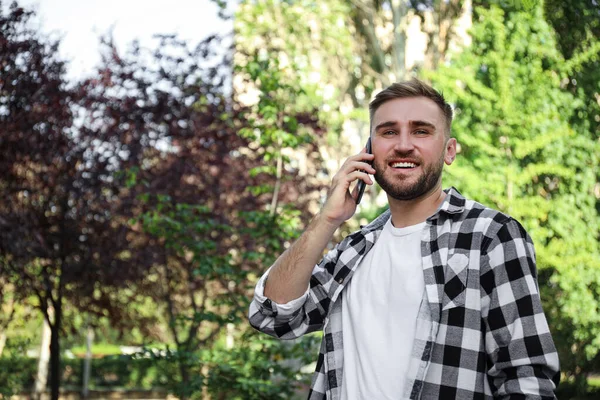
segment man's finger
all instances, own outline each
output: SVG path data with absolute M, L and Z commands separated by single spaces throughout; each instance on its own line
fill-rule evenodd
M 361 170 L 355 170 L 347 175 L 347 180 L 350 184 L 355 181 L 360 180 L 364 182 L 369 185 L 370 185 L 374 184 L 371 178 L 368 174 Z
M 359 189 L 358 191 L 359 185 L 358 183 L 357 183 L 352 191 L 351 196 L 355 202 L 358 197 L 358 195 Z
M 350 174 L 355 171 L 361 171 L 373 175 L 376 173 L 375 169 L 370 165 L 368 161 L 362 160 L 351 160 L 344 164 L 340 171 L 347 174 Z

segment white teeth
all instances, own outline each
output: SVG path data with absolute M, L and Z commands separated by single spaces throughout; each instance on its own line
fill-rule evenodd
M 397 162 L 399 163 L 394 163 L 390 165 L 394 168 L 411 168 L 416 167 L 416 164 L 408 162 Z

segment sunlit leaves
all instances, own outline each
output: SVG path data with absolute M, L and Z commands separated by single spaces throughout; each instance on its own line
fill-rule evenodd
M 600 304 L 600 224 L 593 189 L 598 177 L 595 170 L 599 164 L 600 145 L 583 125 L 573 124 L 574 116 L 584 103 L 564 88 L 564 58 L 557 49 L 553 33 L 542 15 L 541 6 L 525 11 L 505 12 L 495 6 L 476 9 L 477 22 L 472 30 L 473 46 L 456 55 L 451 63 L 434 73 L 424 72 L 455 106 L 456 114 L 453 132 L 462 148 L 455 165 L 449 168 L 448 183 L 455 185 L 469 196 L 508 213 L 523 222 L 536 243 L 541 289 L 545 307 L 560 353 L 562 368 L 569 375 L 582 373 L 599 352 L 600 319 L 598 311 Z

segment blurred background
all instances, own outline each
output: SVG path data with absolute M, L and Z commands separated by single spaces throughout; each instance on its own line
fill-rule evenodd
M 560 399 L 600 399 L 600 3 L 595 0 L 420 0 L 226 0 L 119 1 L 21 0 L 0 3 L 0 398 L 305 399 L 318 352 L 319 333 L 285 344 L 252 331 L 245 316 L 257 278 L 300 233 L 325 198 L 328 182 L 346 157 L 359 151 L 368 137 L 368 102 L 379 90 L 396 81 L 418 76 L 443 92 L 456 111 L 453 133 L 459 143 L 458 161 L 446 169 L 443 187 L 454 186 L 465 195 L 520 219 L 535 241 L 542 298 L 563 367 Z M 379 188 L 370 188 L 355 217 L 339 230 L 337 240 L 377 215 L 386 205 Z

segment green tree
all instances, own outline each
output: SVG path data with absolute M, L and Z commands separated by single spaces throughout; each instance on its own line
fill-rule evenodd
M 212 36 L 194 47 L 172 36 L 163 35 L 154 51 L 134 45 L 129 52 L 119 54 L 107 39 L 100 79 L 86 82 L 94 96 L 85 102 L 90 118 L 86 125 L 101 132 L 108 130 L 133 142 L 126 150 L 143 158 L 142 164 L 115 174 L 125 181 L 131 215 L 131 230 L 146 235 L 142 243 L 155 255 L 145 277 L 119 292 L 128 292 L 135 304 L 144 304 L 146 299 L 166 324 L 170 340 L 164 358 L 173 368 L 165 376 L 171 391 L 181 398 L 197 397 L 207 392 L 227 393 L 228 398 L 286 398 L 296 387 L 284 378 L 269 383 L 266 375 L 270 369 L 283 373 L 292 369 L 283 369 L 273 360 L 274 355 L 293 350 L 284 346 L 239 344 L 239 351 L 257 363 L 252 366 L 242 366 L 226 354 L 234 351 L 221 343 L 224 337 L 245 341 L 256 337 L 250 333 L 245 318 L 255 279 L 298 232 L 301 218 L 318 188 L 311 182 L 299 179 L 296 158 L 314 159 L 315 145 L 311 142 L 320 128 L 304 93 L 295 86 L 281 83 L 279 71 L 258 56 L 243 69 L 236 69 L 260 92 L 258 101 L 252 107 L 241 104 L 226 91 L 229 71 L 227 54 L 220 51 L 221 41 Z M 266 397 L 256 394 L 262 386 Z M 150 142 L 148 148 L 137 145 Z M 146 66 L 147 58 L 155 61 Z
M 353 38 L 354 31 L 348 23 L 348 16 L 351 11 L 350 5 L 340 0 L 329 0 L 321 2 L 310 0 L 287 2 L 276 0 L 242 1 L 236 13 L 234 30 L 235 50 L 234 64 L 237 68 L 236 90 L 239 95 L 253 88 L 252 82 L 259 77 L 257 68 L 263 68 L 268 64 L 269 71 L 263 73 L 277 73 L 277 83 L 301 88 L 300 104 L 295 104 L 286 99 L 282 99 L 289 109 L 301 107 L 315 109 L 325 125 L 335 131 L 340 129 L 353 103 L 346 96 L 348 88 L 357 85 L 355 74 L 360 74 L 361 61 L 359 56 L 359 43 Z M 362 100 L 364 92 L 358 97 Z
M 94 292 L 100 292 L 114 283 L 124 286 L 135 270 L 128 265 L 142 266 L 133 258 L 125 259 L 123 253 L 133 251 L 125 237 L 131 233 L 118 215 L 120 184 L 112 174 L 120 156 L 112 151 L 121 140 L 107 132 L 101 136 L 94 136 L 84 129 L 78 130 L 73 125 L 75 103 L 87 94 L 67 84 L 65 76 L 65 64 L 57 55 L 58 42 L 40 34 L 30 27 L 31 12 L 14 2 L 8 7 L 0 7 L 0 277 L 7 291 L 12 290 L 18 300 L 30 302 L 44 317 L 51 329 L 50 352 L 50 390 L 52 399 L 58 399 L 61 374 L 61 340 L 70 324 L 71 308 L 83 298 L 95 301 Z M 98 300 L 95 304 L 103 313 L 107 311 L 106 303 Z M 111 143 L 107 149 L 97 145 Z
M 465 1 L 417 0 L 382 1 L 364 0 L 327 0 L 323 1 L 305 0 L 285 1 L 275 0 L 241 1 L 235 16 L 236 65 L 245 66 L 255 52 L 260 52 L 262 57 L 277 60 L 282 71 L 282 82 L 298 83 L 319 112 L 324 125 L 328 128 L 330 158 L 345 158 L 350 146 L 339 139 L 341 130 L 351 131 L 351 141 L 359 139 L 355 146 L 366 140 L 368 119 L 367 106 L 373 92 L 411 74 L 406 65 L 406 37 L 409 24 L 415 16 L 421 17 L 421 27 L 426 35 L 425 67 L 433 68 L 443 61 L 452 39 L 456 38 L 456 22 L 461 15 L 468 12 Z
M 559 352 L 562 368 L 568 378 L 574 378 L 580 393 L 585 392 L 586 377 L 600 348 L 600 227 L 594 192 L 599 162 L 600 145 L 583 125 L 572 125 L 572 117 L 583 103 L 560 83 L 567 76 L 564 57 L 557 48 L 554 32 L 543 17 L 543 8 L 539 3 L 534 9 L 505 12 L 497 6 L 476 9 L 472 46 L 454 58 L 452 63 L 434 72 L 423 72 L 455 105 L 456 117 L 452 132 L 460 144 L 460 156 L 455 165 L 448 169 L 448 182 L 455 185 L 470 197 L 510 214 L 524 223 L 536 243 L 539 278 L 544 305 Z
M 407 67 L 407 33 L 418 24 L 425 35 L 424 61 L 418 67 L 434 68 L 445 59 L 451 43 L 456 44 L 460 29 L 459 18 L 470 19 L 469 1 L 413 0 L 390 1 L 356 0 L 297 0 L 291 1 L 271 0 L 241 1 L 235 15 L 234 29 L 235 49 L 234 63 L 238 69 L 233 83 L 248 82 L 249 65 L 255 68 L 277 70 L 279 84 L 297 86 L 303 93 L 294 103 L 280 96 L 278 101 L 286 104 L 288 110 L 309 105 L 313 107 L 325 132 L 326 140 L 319 141 L 319 151 L 324 162 L 320 165 L 310 165 L 306 168 L 317 173 L 304 175 L 307 180 L 317 175 L 323 180 L 328 181 L 347 156 L 363 147 L 368 135 L 368 104 L 373 94 L 393 81 L 402 79 L 415 73 Z M 367 199 L 356 218 L 351 220 L 339 231 L 342 235 L 356 228 L 358 223 L 373 213 L 373 205 Z M 236 85 L 238 93 L 252 92 L 251 84 Z M 378 188 L 367 191 L 367 198 L 374 200 L 377 196 Z

